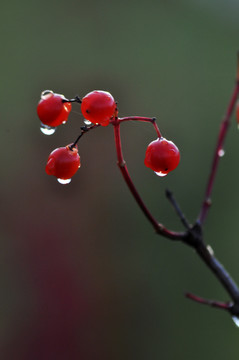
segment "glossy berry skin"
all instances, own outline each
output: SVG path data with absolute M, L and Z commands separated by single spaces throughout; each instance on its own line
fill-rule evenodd
M 67 180 L 65 179 L 70 179 L 77 171 L 81 164 L 80 163 L 80 156 L 79 156 L 77 147 L 73 147 L 72 150 L 69 144 L 68 146 L 55 149 L 49 156 L 46 166 L 45 170 L 48 175 L 52 175 L 60 179 Z
M 85 119 L 95 124 L 99 124 L 103 126 L 109 125 L 110 119 L 115 115 L 117 108 L 115 101 L 113 97 L 109 92 L 98 90 L 94 90 L 86 95 L 86 96 L 82 98 L 81 109 L 83 115 Z
M 158 175 L 163 176 L 167 175 L 171 171 L 175 169 L 178 165 L 180 160 L 180 153 L 178 148 L 173 142 L 161 137 L 154 141 L 149 144 L 146 151 L 144 163 L 145 165 L 155 171 Z
M 64 95 L 58 94 L 52 92 L 47 90 L 42 93 L 41 98 L 38 104 L 37 108 L 37 112 L 38 116 L 42 123 L 48 126 L 52 127 L 56 127 L 67 121 L 69 114 L 71 110 L 72 106 L 70 102 L 62 102 L 65 98 Z

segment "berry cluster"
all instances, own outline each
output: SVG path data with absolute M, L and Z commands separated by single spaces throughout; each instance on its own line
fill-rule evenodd
M 166 191 L 166 196 L 173 206 L 186 231 L 175 232 L 167 228 L 156 219 L 147 207 L 136 188 L 129 174 L 123 155 L 121 143 L 120 126 L 123 122 L 132 121 L 148 122 L 152 124 L 157 134 L 157 139 L 151 142 L 146 149 L 144 164 L 152 170 L 159 176 L 165 176 L 176 168 L 180 161 L 180 152 L 175 144 L 163 137 L 156 123 L 156 119 L 152 118 L 135 116 L 119 118 L 117 104 L 110 93 L 103 91 L 92 91 L 81 99 L 77 96 L 72 99 L 68 99 L 64 96 L 48 90 L 43 92 L 37 107 L 37 112 L 40 119 L 42 132 L 49 135 L 53 133 L 58 126 L 67 122 L 74 101 L 81 104 L 81 111 L 85 119 L 80 134 L 74 142 L 66 146 L 55 149 L 49 156 L 46 166 L 46 173 L 57 177 L 58 181 L 63 184 L 69 183 L 72 177 L 77 171 L 81 164 L 77 144 L 82 135 L 93 129 L 111 124 L 114 130 L 116 150 L 119 169 L 131 193 L 144 215 L 158 234 L 172 240 L 180 241 L 193 248 L 198 255 L 213 273 L 230 296 L 232 301 L 224 302 L 205 299 L 187 292 L 186 297 L 194 301 L 228 311 L 234 322 L 239 328 L 239 288 L 220 262 L 216 258 L 211 248 L 204 241 L 203 228 L 211 203 L 211 196 L 220 157 L 224 154 L 223 147 L 233 113 L 235 108 L 238 127 L 239 125 L 239 52 L 238 54 L 236 83 L 220 128 L 205 193 L 199 214 L 192 226 L 182 212 L 171 191 Z
M 154 118 L 133 117 L 123 118 L 118 118 L 118 113 L 117 104 L 112 95 L 108 92 L 99 90 L 95 90 L 87 94 L 81 99 L 77 96 L 72 99 L 68 99 L 63 95 L 55 93 L 49 89 L 41 93 L 41 98 L 37 107 L 37 113 L 41 123 L 42 132 L 49 135 L 53 133 L 58 126 L 66 123 L 72 108 L 72 103 L 76 102 L 81 104 L 81 112 L 85 119 L 85 126 L 81 127 L 81 133 L 73 144 L 55 149 L 49 156 L 46 167 L 46 174 L 56 176 L 59 182 L 65 184 L 70 182 L 71 178 L 76 172 L 80 166 L 80 158 L 78 151 L 77 143 L 82 135 L 87 131 L 99 126 L 108 126 L 110 123 L 116 127 L 122 122 L 132 120 L 150 122 L 153 124 L 158 136 L 156 140 L 150 143 L 147 148 L 145 157 L 144 164 L 155 172 L 158 176 L 164 176 L 177 167 L 180 160 L 180 153 L 176 145 L 171 141 L 169 141 L 162 136 L 157 126 Z M 120 142 L 117 146 L 121 147 Z

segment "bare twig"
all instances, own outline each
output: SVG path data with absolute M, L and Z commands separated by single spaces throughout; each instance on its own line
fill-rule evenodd
M 212 164 L 205 193 L 204 199 L 202 205 L 198 219 L 199 223 L 203 224 L 206 218 L 209 209 L 211 204 L 211 195 L 213 187 L 218 166 L 220 158 L 224 152 L 223 148 L 228 129 L 230 124 L 230 120 L 235 107 L 239 92 L 239 55 L 238 53 L 237 63 L 237 67 L 236 84 L 233 91 L 226 113 L 224 118 L 221 124 L 219 133 L 215 150 Z
M 173 196 L 172 192 L 170 190 L 166 189 L 166 196 L 167 198 L 170 202 L 174 208 L 182 223 L 186 229 L 190 230 L 191 228 L 185 216 L 180 208 L 178 204 Z
M 74 142 L 70 147 L 72 149 L 74 148 L 79 141 L 82 136 L 87 132 L 98 127 L 99 127 L 101 126 L 97 124 L 97 125 L 94 124 L 90 126 L 82 126 L 81 128 L 81 132 Z
M 196 302 L 201 304 L 210 306 L 218 308 L 223 310 L 227 310 L 227 311 L 231 309 L 233 305 L 231 302 L 223 302 L 207 299 L 200 297 L 191 293 L 186 293 L 185 296 L 186 297 Z

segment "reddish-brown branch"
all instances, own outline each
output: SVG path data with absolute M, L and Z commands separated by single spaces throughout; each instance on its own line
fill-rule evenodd
M 163 137 L 162 136 L 160 131 L 158 127 L 156 122 L 156 118 L 152 118 L 136 116 L 130 116 L 132 117 L 127 117 L 119 118 L 117 119 L 118 123 L 121 123 L 127 121 L 133 121 L 148 122 L 152 123 L 159 138 Z
M 207 299 L 200 297 L 191 293 L 186 293 L 185 296 L 189 299 L 201 304 L 210 306 L 215 307 L 221 309 L 230 311 L 233 305 L 231 302 L 223 302 Z
M 114 126 L 115 142 L 117 155 L 118 163 L 119 168 L 127 185 L 136 201 L 146 217 L 150 222 L 154 228 L 156 232 L 170 239 L 175 240 L 180 240 L 185 237 L 185 233 L 178 232 L 174 232 L 169 230 L 164 226 L 156 221 L 156 220 L 146 206 L 139 194 L 129 174 L 125 161 L 123 157 L 121 141 L 120 132 L 120 125 L 121 119 L 115 119 L 113 124 Z
M 198 219 L 199 224 L 204 224 L 209 209 L 211 204 L 211 195 L 219 162 L 220 158 L 224 152 L 223 148 L 229 125 L 230 125 L 230 120 L 234 110 L 238 96 L 239 92 L 239 56 L 238 58 L 237 75 L 236 82 L 225 116 L 221 124 L 215 150 L 212 164 L 211 169 L 209 176 L 204 198 Z

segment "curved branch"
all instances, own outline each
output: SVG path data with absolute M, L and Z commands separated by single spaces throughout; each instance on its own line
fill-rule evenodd
M 217 141 L 210 173 L 209 176 L 204 198 L 198 218 L 198 223 L 203 224 L 206 218 L 209 209 L 211 204 L 211 195 L 220 158 L 224 154 L 223 148 L 225 140 L 228 130 L 230 124 L 230 120 L 235 107 L 239 92 L 239 55 L 238 53 L 237 72 L 236 83 L 231 97 L 229 103 L 225 116 L 221 124 Z
M 224 302 L 217 301 L 203 298 L 198 296 L 191 293 L 186 293 L 185 296 L 189 299 L 198 303 L 211 306 L 214 307 L 224 310 L 230 311 L 231 307 L 232 309 L 233 304 L 229 302 L 228 303 Z
M 139 194 L 130 176 L 127 168 L 126 163 L 123 157 L 121 141 L 120 132 L 120 119 L 115 119 L 112 123 L 114 127 L 115 141 L 117 155 L 118 163 L 119 168 L 127 185 L 136 201 L 146 217 L 154 228 L 157 233 L 168 238 L 172 240 L 182 240 L 188 234 L 184 232 L 174 232 L 169 230 L 164 226 L 156 221 L 156 220 L 146 206 Z

